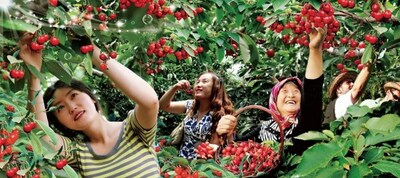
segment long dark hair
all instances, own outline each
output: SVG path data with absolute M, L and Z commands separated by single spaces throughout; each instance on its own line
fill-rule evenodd
M 234 112 L 234 108 L 233 104 L 228 96 L 225 88 L 224 83 L 215 73 L 211 71 L 209 71 L 202 73 L 198 78 L 205 74 L 211 74 L 213 83 L 211 95 L 210 100 L 210 108 L 212 119 L 212 126 L 211 133 L 214 133 L 216 131 L 217 125 L 221 117 L 228 114 L 233 114 Z M 188 112 L 189 112 L 189 116 L 193 116 L 198 110 L 200 105 L 199 101 L 195 98 L 194 103 Z
M 71 83 L 69 84 L 66 83 L 60 80 L 59 80 L 52 85 L 53 86 L 48 87 L 43 96 L 45 107 L 47 108 L 47 112 L 46 112 L 48 120 L 50 126 L 62 135 L 71 138 L 75 138 L 79 135 L 85 137 L 82 139 L 87 139 L 84 134 L 80 131 L 73 130 L 66 127 L 62 124 L 60 123 L 58 119 L 54 114 L 54 110 L 50 111 L 48 110 L 50 109 L 52 105 L 48 102 L 53 99 L 54 96 L 53 96 L 56 90 L 62 88 L 70 88 L 87 94 L 90 98 L 94 100 L 95 102 L 96 111 L 100 111 L 101 109 L 99 102 L 97 98 L 90 89 L 82 82 L 78 80 L 72 79 Z

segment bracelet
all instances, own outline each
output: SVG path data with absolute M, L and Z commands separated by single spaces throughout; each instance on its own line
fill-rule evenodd
M 40 92 L 42 90 L 40 89 L 34 90 L 36 89 L 34 89 L 29 87 L 29 91 L 32 91 L 36 93 L 36 92 Z

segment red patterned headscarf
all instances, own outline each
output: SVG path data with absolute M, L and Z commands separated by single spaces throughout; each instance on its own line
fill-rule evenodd
M 298 86 L 300 90 L 302 89 L 303 85 L 300 79 L 296 77 L 290 77 L 281 81 L 276 84 L 275 85 L 271 90 L 271 92 L 269 100 L 269 109 L 279 114 L 280 115 L 278 110 L 276 102 L 277 102 L 277 99 L 279 92 L 284 85 L 288 82 L 292 82 L 297 86 Z M 301 111 L 298 111 L 292 118 L 296 117 L 296 115 Z

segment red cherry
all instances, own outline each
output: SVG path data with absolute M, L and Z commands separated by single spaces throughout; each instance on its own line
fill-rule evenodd
M 10 71 L 10 75 L 12 79 L 13 77 L 15 80 L 18 76 L 19 75 L 17 71 L 19 70 L 13 69 Z
M 107 64 L 106 63 L 102 63 L 99 65 L 99 69 L 102 71 L 106 71 L 108 68 Z
M 392 12 L 389 10 L 385 10 L 383 13 L 383 17 L 386 19 L 390 19 L 392 15 Z
M 18 73 L 18 79 L 20 79 L 24 78 L 24 74 L 25 74 L 23 70 L 19 70 Z
M 50 0 L 48 1 L 51 6 L 56 7 L 58 3 L 58 0 Z
M 2 72 L 2 76 L 3 80 L 8 80 L 9 78 L 8 79 L 8 75 L 5 71 L 3 74 Z
M 102 52 L 99 56 L 100 59 L 104 61 L 108 60 L 107 59 L 107 56 L 103 53 Z
M 358 48 L 361 48 L 359 49 L 364 48 L 366 47 L 366 46 L 364 42 L 360 42 L 358 46 Z
M 87 20 L 91 20 L 92 18 L 92 14 L 91 13 L 87 13 L 84 15 L 84 19 Z
M 114 12 L 113 14 L 110 14 L 109 17 L 112 21 L 113 20 L 117 18 L 117 16 Z
M 197 7 L 195 10 L 197 14 L 199 14 L 203 12 L 203 8 L 201 7 Z
M 274 57 L 275 53 L 274 49 L 270 48 L 272 49 L 268 49 L 266 52 L 267 56 L 271 58 Z
M 63 169 L 64 165 L 65 166 L 61 160 L 60 160 L 56 162 L 55 167 L 59 170 Z
M 358 70 L 362 70 L 364 67 L 364 65 L 362 64 L 358 64 L 357 67 Z
M 361 65 L 361 61 L 362 60 L 358 59 L 354 61 L 354 63 L 357 67 L 360 63 Z
M 200 46 L 196 48 L 196 50 L 198 53 L 202 53 L 204 50 L 204 48 Z
M 6 104 L 5 107 L 6 110 L 10 112 L 14 112 L 15 110 L 15 109 L 12 105 Z
M 342 63 L 338 63 L 337 65 L 337 69 L 340 70 L 344 69 L 344 65 Z
M 340 42 L 343 44 L 347 44 L 348 42 L 348 38 L 346 37 L 344 37 L 340 39 Z
M 99 25 L 99 29 L 100 31 L 104 31 L 107 27 L 106 24 L 102 23 L 100 24 Z
M 355 1 L 353 0 L 348 0 L 348 8 L 354 8 L 355 6 Z
M 115 59 L 117 57 L 117 53 L 114 51 L 113 51 L 109 53 L 109 56 L 113 59 Z
M 256 21 L 261 22 L 265 19 L 261 16 L 257 16 Z
M 379 12 L 380 11 L 380 7 L 379 4 L 375 3 L 373 4 L 372 4 L 371 8 L 372 12 Z
M 376 15 L 370 14 L 374 17 L 372 18 L 375 18 L 375 20 L 380 21 L 383 19 L 383 14 L 380 12 L 375 12 L 374 14 Z
M 25 123 L 23 127 L 24 132 L 29 133 L 30 133 L 32 129 L 29 123 Z
M 59 39 L 55 37 L 51 37 L 50 40 L 50 44 L 54 46 L 58 46 L 59 44 Z
M 41 37 L 40 35 L 36 41 L 39 45 L 40 43 L 40 45 L 45 43 L 48 39 L 46 39 L 46 38 L 43 34 Z
M 89 52 L 89 47 L 85 45 L 86 46 L 81 46 L 80 51 L 81 49 L 81 53 L 85 54 Z
M 158 146 L 157 146 L 154 148 L 155 152 L 158 152 L 162 149 Z
M 98 15 L 99 20 L 104 21 L 106 21 L 106 15 L 102 13 Z
M 93 6 L 89 5 L 86 6 L 86 11 L 87 13 L 91 13 L 93 10 Z

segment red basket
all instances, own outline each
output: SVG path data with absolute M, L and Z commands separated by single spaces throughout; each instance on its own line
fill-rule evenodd
M 250 105 L 239 109 L 235 112 L 234 116 L 237 117 L 243 112 L 252 109 L 256 109 L 269 113 L 272 117 L 272 118 L 278 125 L 280 132 L 280 139 L 279 150 L 276 154 L 276 152 L 272 153 L 267 165 L 270 165 L 264 169 L 259 170 L 255 170 L 252 172 L 237 171 L 233 171 L 232 169 L 229 169 L 231 172 L 237 175 L 241 173 L 242 173 L 242 177 L 253 177 L 257 176 L 257 173 L 263 172 L 267 174 L 268 173 L 273 170 L 279 165 L 282 152 L 283 152 L 284 146 L 284 132 L 283 121 L 282 117 L 278 115 L 274 112 L 269 109 L 259 105 Z M 216 162 L 220 164 L 221 162 L 222 148 L 221 146 L 216 153 L 214 159 L 215 157 Z M 250 144 L 253 146 L 258 146 L 257 144 L 261 145 L 251 140 L 244 144 Z M 239 145 L 245 143 L 243 142 L 237 142 L 233 144 L 235 145 Z M 253 159 L 254 157 L 252 158 L 248 157 L 249 159 Z M 258 167 L 259 165 L 263 163 L 258 163 Z M 265 149 L 269 149 L 267 148 L 262 148 Z M 227 145 L 230 146 L 232 145 Z M 248 168 L 251 169 L 253 168 Z

